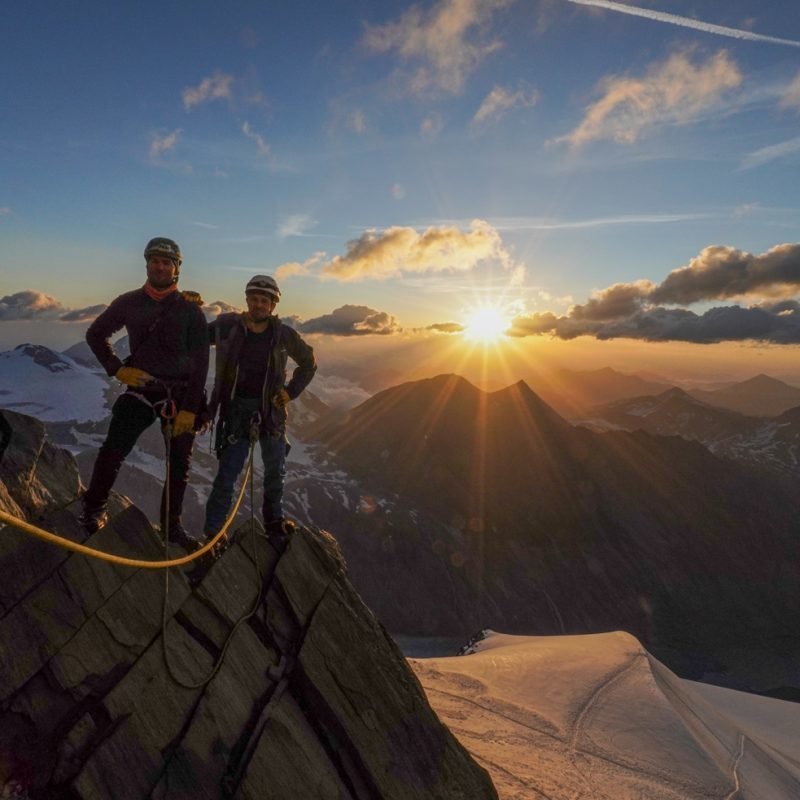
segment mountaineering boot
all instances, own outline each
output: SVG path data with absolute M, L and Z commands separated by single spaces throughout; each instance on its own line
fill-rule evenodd
M 283 553 L 287 547 L 291 537 L 294 533 L 296 529 L 296 525 L 292 520 L 285 518 L 280 518 L 265 524 L 265 532 L 268 540 L 275 548 L 279 553 Z
M 178 546 L 183 549 L 189 554 L 193 553 L 202 548 L 203 543 L 189 535 L 179 520 L 170 522 L 168 529 L 169 542 Z M 164 527 L 162 524 L 162 539 L 164 532 Z
M 108 520 L 108 515 L 105 506 L 96 507 L 88 506 L 84 504 L 83 509 L 78 519 L 85 532 L 90 535 L 94 534 L 105 526 Z

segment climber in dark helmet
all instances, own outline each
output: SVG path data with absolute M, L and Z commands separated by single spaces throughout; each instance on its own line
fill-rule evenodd
M 1 410 L 0 412 L 0 463 L 2 460 L 6 450 L 10 442 L 12 434 L 12 429 Z
M 280 550 L 284 548 L 293 529 L 293 523 L 285 518 L 282 502 L 285 472 L 287 407 L 306 387 L 314 376 L 316 365 L 313 351 L 293 328 L 283 323 L 274 312 L 281 296 L 277 283 L 271 276 L 256 275 L 248 283 L 245 290 L 247 312 L 222 314 L 209 325 L 210 343 L 216 346 L 216 364 L 215 385 L 209 405 L 210 420 L 219 413 L 214 446 L 219 459 L 218 471 L 207 503 L 204 532 L 208 539 L 220 531 L 232 506 L 234 485 L 244 466 L 249 452 L 251 426 L 256 425 L 264 471 L 263 520 L 267 535 Z M 291 379 L 287 381 L 288 357 L 296 363 Z
M 143 287 L 119 296 L 95 320 L 87 331 L 86 340 L 106 372 L 128 387 L 114 404 L 108 435 L 98 454 L 89 486 L 84 495 L 81 522 L 88 533 L 93 533 L 105 525 L 108 496 L 123 462 L 144 430 L 159 418 L 165 433 L 170 430 L 168 475 L 161 501 L 161 526 L 168 539 L 190 552 L 197 549 L 197 541 L 188 536 L 181 523 L 181 513 L 199 415 L 204 406 L 204 389 L 208 368 L 209 347 L 207 326 L 198 294 L 178 291 L 177 286 L 182 259 L 179 245 L 171 239 L 158 237 L 149 241 L 144 251 L 147 278 Z M 122 362 L 109 343 L 111 336 L 123 328 L 127 330 L 131 354 Z

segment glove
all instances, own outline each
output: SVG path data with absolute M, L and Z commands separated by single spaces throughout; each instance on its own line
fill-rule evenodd
M 272 401 L 275 406 L 279 408 L 283 408 L 289 403 L 291 399 L 288 393 L 285 388 L 276 393 L 273 397 Z
M 115 376 L 119 381 L 132 387 L 142 387 L 152 381 L 153 377 L 148 373 L 138 368 L 123 366 L 116 372 Z
M 194 413 L 183 410 L 178 412 L 178 413 L 173 423 L 172 432 L 172 436 L 176 437 L 189 432 L 193 431 L 196 416 Z

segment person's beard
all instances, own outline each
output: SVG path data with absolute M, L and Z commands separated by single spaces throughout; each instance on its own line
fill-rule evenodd
M 270 312 L 265 309 L 261 309 L 254 311 L 249 311 L 250 318 L 252 322 L 257 323 L 262 323 L 268 320 L 270 316 Z
M 147 278 L 149 285 L 155 289 L 161 290 L 169 288 L 175 281 L 176 276 L 175 275 L 153 270 L 148 268 L 147 273 Z

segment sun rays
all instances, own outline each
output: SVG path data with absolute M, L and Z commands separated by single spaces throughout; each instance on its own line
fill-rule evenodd
M 468 311 L 464 325 L 464 338 L 470 342 L 488 344 L 497 342 L 503 337 L 505 332 L 510 327 L 510 320 L 499 305 L 487 305 L 476 306 Z

